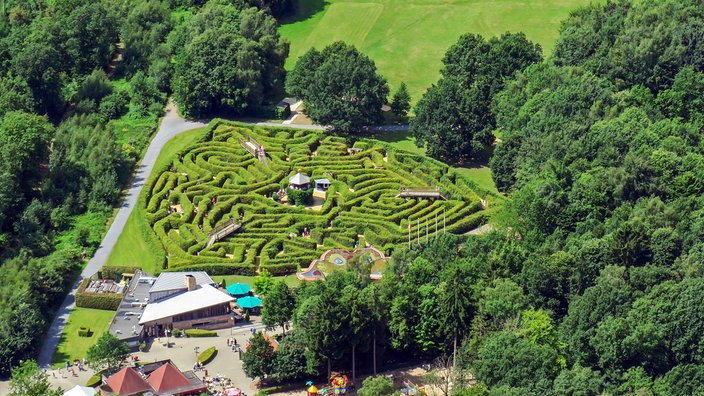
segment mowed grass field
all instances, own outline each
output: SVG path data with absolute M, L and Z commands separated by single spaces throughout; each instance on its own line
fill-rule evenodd
M 93 309 L 76 307 L 72 311 L 67 324 L 64 329 L 59 343 L 53 356 L 51 365 L 53 369 L 64 367 L 67 360 L 73 363 L 74 359 L 83 359 L 86 355 L 88 349 L 97 342 L 104 332 L 108 330 L 110 323 L 115 315 L 115 311 L 110 311 Z M 81 326 L 88 327 L 93 333 L 91 337 L 78 337 L 78 331 Z
M 300 0 L 296 15 L 283 22 L 279 32 L 291 43 L 290 53 L 286 66 L 290 70 L 297 59 L 312 47 L 320 49 L 334 41 L 341 40 L 354 45 L 374 60 L 380 72 L 389 82 L 392 93 L 402 81 L 407 84 L 414 103 L 419 99 L 423 92 L 438 79 L 444 53 L 463 33 L 477 33 L 487 37 L 508 32 L 524 32 L 530 40 L 541 44 L 546 55 L 550 53 L 558 34 L 560 22 L 568 17 L 570 11 L 589 4 L 593 0 Z

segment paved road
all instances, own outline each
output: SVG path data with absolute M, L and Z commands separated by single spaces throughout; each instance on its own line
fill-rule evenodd
M 157 158 L 165 143 L 180 133 L 207 125 L 202 122 L 187 121 L 179 116 L 174 106 L 170 104 L 167 108 L 165 117 L 164 117 L 157 133 L 150 144 L 138 168 L 131 186 L 116 216 L 102 242 L 73 286 L 71 292 L 67 295 L 51 325 L 40 351 L 38 363 L 41 367 L 49 368 L 53 354 L 59 342 L 63 329 L 67 322 L 71 311 L 75 306 L 75 293 L 83 278 L 92 276 L 105 264 L 135 205 L 144 183 L 150 174 Z
M 166 110 L 166 114 L 142 161 L 138 167 L 137 172 L 130 188 L 115 218 L 101 244 L 96 251 L 64 300 L 53 321 L 41 348 L 38 360 L 40 367 L 49 368 L 53 354 L 59 342 L 64 327 L 67 323 L 70 313 L 75 306 L 75 293 L 82 280 L 93 275 L 105 264 L 121 233 L 136 203 L 144 183 L 149 176 L 156 160 L 165 143 L 180 133 L 207 125 L 206 123 L 185 120 L 179 116 L 174 105 L 170 103 Z M 303 125 L 289 124 L 285 125 L 272 123 L 258 122 L 252 122 L 252 125 L 286 127 L 313 130 L 323 130 L 327 128 L 319 125 Z M 399 131 L 408 129 L 408 125 L 392 125 L 388 126 L 368 127 L 368 130 Z

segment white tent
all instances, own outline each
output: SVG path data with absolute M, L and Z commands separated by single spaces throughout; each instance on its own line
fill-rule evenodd
M 75 387 L 66 392 L 63 396 L 93 396 L 97 394 L 96 389 L 83 386 L 77 385 Z

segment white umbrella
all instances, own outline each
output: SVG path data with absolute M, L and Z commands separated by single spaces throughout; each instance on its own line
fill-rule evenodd
M 66 392 L 63 396 L 95 396 L 97 393 L 95 389 L 93 388 L 77 385 L 75 387 Z

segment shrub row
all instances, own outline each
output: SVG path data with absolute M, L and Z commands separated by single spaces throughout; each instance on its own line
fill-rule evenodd
M 186 329 L 185 332 L 186 336 L 191 337 L 215 337 L 218 335 L 216 331 L 199 329 Z

